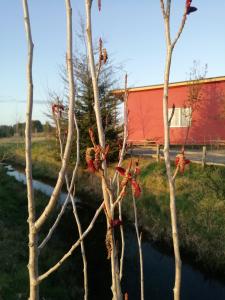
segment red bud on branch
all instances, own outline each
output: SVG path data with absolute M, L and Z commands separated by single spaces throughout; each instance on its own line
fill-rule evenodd
M 185 166 L 189 164 L 190 164 L 190 160 L 186 159 L 184 155 L 184 152 L 183 152 L 179 154 L 178 154 L 175 159 L 175 163 L 176 167 L 178 167 L 181 174 L 183 174 L 185 170 Z
M 116 169 L 119 173 L 121 176 L 125 176 L 126 170 L 124 168 L 120 167 L 116 167 Z
M 131 182 L 132 188 L 134 193 L 134 197 L 136 198 L 140 197 L 141 193 L 141 190 L 139 184 L 135 181 L 137 180 L 132 179 Z
M 100 13 L 101 10 L 101 0 L 98 0 L 98 9 Z
M 113 221 L 112 219 L 110 223 L 111 227 L 112 228 L 123 225 L 123 224 L 122 220 L 118 219 L 114 219 Z
M 186 0 L 186 11 L 187 15 L 188 15 L 193 12 L 197 11 L 197 8 L 192 6 L 191 7 L 192 0 Z

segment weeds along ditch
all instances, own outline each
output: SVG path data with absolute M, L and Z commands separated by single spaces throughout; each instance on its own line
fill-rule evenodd
M 184 253 L 188 253 L 193 261 L 202 265 L 207 271 L 225 274 L 225 268 L 225 172 L 225 168 L 219 167 L 207 166 L 203 170 L 200 165 L 191 163 L 189 169 L 186 169 L 184 175 L 179 174 L 176 179 L 176 198 L 179 230 L 181 239 L 181 246 Z M 142 197 L 137 202 L 140 224 L 149 234 L 153 241 L 162 242 L 170 246 L 171 244 L 171 232 L 169 208 L 169 196 L 166 178 L 166 173 L 164 162 L 158 163 L 146 158 L 141 158 L 140 162 L 141 174 L 138 179 L 142 189 Z M 32 144 L 33 168 L 33 173 L 35 178 L 43 180 L 48 183 L 53 184 L 58 172 L 60 164 L 59 154 L 56 150 L 56 143 L 54 140 L 46 141 L 37 141 Z M 94 200 L 99 199 L 101 193 L 99 181 L 95 176 L 85 171 L 85 158 L 81 156 L 81 162 L 84 166 L 79 169 L 77 184 L 77 192 L 85 199 L 90 197 Z M 21 143 L 17 145 L 9 143 L 0 147 L 0 153 L 7 152 L 11 162 L 20 166 L 24 167 L 24 145 Z M 123 202 L 124 213 L 128 219 L 133 220 L 133 213 L 129 191 Z M 114 171 L 113 165 L 110 170 L 112 175 Z M 127 166 L 127 160 L 123 164 Z
M 225 272 L 225 185 L 224 181 L 225 175 L 225 168 L 209 166 L 203 170 L 199 165 L 191 164 L 189 169 L 185 171 L 184 175 L 179 174 L 176 180 L 176 195 L 179 231 L 181 243 L 183 261 L 188 261 L 197 266 L 208 275 L 217 274 L 223 281 Z M 27 262 L 27 244 L 26 240 L 27 225 L 24 221 L 27 217 L 27 211 L 26 192 L 24 187 L 7 176 L 1 169 L 1 199 L 5 199 L 0 211 L 3 217 L 1 221 L 4 244 L 1 248 L 1 257 L 4 271 L 0 281 L 1 290 L 0 295 L 5 291 L 8 299 L 16 299 L 9 294 L 13 283 L 15 292 L 18 286 L 18 293 L 26 294 L 27 278 L 26 266 Z M 140 160 L 141 174 L 139 179 L 142 189 L 142 197 L 137 200 L 137 204 L 140 224 L 146 237 L 159 247 L 159 254 L 157 249 L 150 250 L 148 240 L 143 244 L 144 254 L 146 265 L 145 272 L 150 276 L 153 266 L 148 264 L 151 258 L 148 254 L 161 256 L 161 260 L 165 261 L 174 259 L 166 254 L 170 253 L 171 241 L 171 232 L 169 208 L 169 198 L 166 180 L 166 171 L 163 163 L 157 163 L 148 159 Z M 51 299 L 70 299 L 74 296 L 82 294 L 82 276 L 81 257 L 76 251 L 75 254 L 68 263 L 41 286 L 41 291 Z M 100 288 L 98 296 L 108 298 L 107 292 L 110 279 L 107 274 L 108 265 L 104 256 L 105 249 L 104 240 L 105 231 L 104 218 L 100 217 L 96 227 L 97 237 L 91 233 L 87 247 L 90 254 L 90 274 L 95 274 L 95 280 L 106 277 L 106 288 L 101 287 L 93 278 L 93 295 Z M 46 270 L 49 265 L 56 261 L 71 244 L 77 233 L 73 231 L 75 227 L 71 226 L 74 222 L 67 212 L 63 219 L 62 224 L 43 254 L 41 270 Z M 34 161 L 33 168 L 35 178 L 41 178 L 49 183 L 53 182 L 58 172 L 58 164 L 57 160 L 52 159 L 51 144 L 43 142 L 33 144 Z M 94 209 L 100 192 L 100 186 L 96 177 L 81 169 L 79 173 L 77 185 L 79 197 L 88 205 L 83 218 L 86 222 Z M 129 265 L 129 258 L 127 267 L 128 272 L 124 282 L 124 288 L 133 289 L 131 283 L 138 280 L 138 262 Z M 24 167 L 23 145 L 10 148 L 11 154 L 8 160 L 20 166 Z M 201 280 L 197 279 L 200 286 L 195 286 L 193 282 L 191 284 L 190 276 L 195 277 L 190 271 L 185 271 L 185 262 L 184 264 L 183 278 L 188 277 L 183 280 L 186 292 L 194 287 L 201 290 Z M 123 208 L 127 221 L 133 221 L 133 214 L 129 190 L 123 203 Z M 38 192 L 37 197 L 39 210 L 48 199 Z M 160 287 L 154 291 L 147 289 L 154 299 L 160 299 L 155 296 L 160 291 Z M 171 260 L 171 266 L 166 264 L 169 276 L 168 278 L 172 278 L 173 264 Z M 131 252 L 132 261 L 135 261 L 133 252 L 136 246 L 134 241 Z M 210 299 L 210 290 L 203 288 L 208 292 L 204 299 Z M 132 241 L 132 235 L 129 228 L 127 235 Z M 101 249 L 96 253 L 93 258 L 93 249 Z M 102 270 L 101 277 L 98 277 L 100 268 L 102 263 Z M 64 296 L 65 291 L 64 284 L 69 295 Z M 136 278 L 128 274 L 136 274 Z M 133 295 L 138 292 L 136 287 Z M 12 257 L 17 258 L 12 263 Z M 123 163 L 126 167 L 127 160 Z M 7 251 L 12 248 L 12 253 Z M 8 259 L 2 259 L 5 255 Z M 52 222 L 50 220 L 46 227 Z M 15 275 L 17 284 L 15 285 Z M 172 283 L 168 290 L 172 288 Z
M 14 179 L 23 181 L 24 173 L 18 172 L 21 176 L 16 175 L 17 171 L 8 167 L 0 170 L 0 198 L 3 203 L 1 212 L 2 218 L 2 239 L 4 243 L 2 250 L 6 250 L 2 254 L 0 282 L 1 289 L 0 294 L 3 299 L 27 298 L 27 227 L 26 218 L 27 212 L 25 186 Z M 111 299 L 110 284 L 110 264 L 106 258 L 105 235 L 106 226 L 104 215 L 101 215 L 93 229 L 85 241 L 88 264 L 89 290 L 91 300 L 104 299 Z M 143 253 L 144 257 L 146 285 L 145 292 L 147 296 L 151 294 L 151 299 L 172 299 L 173 256 L 157 247 L 153 247 L 147 238 L 147 234 L 143 231 Z M 81 299 L 83 294 L 82 281 L 82 259 L 78 249 L 72 256 L 57 272 L 41 285 L 40 294 L 46 299 Z M 216 299 L 223 299 L 225 295 L 225 284 L 209 277 L 183 262 L 182 299 L 191 299 L 195 296 L 202 297 L 207 300 Z M 52 239 L 40 256 L 40 266 L 41 272 L 45 270 L 56 261 L 70 246 L 76 240 L 78 236 L 71 208 L 69 205 Z M 137 243 L 132 222 L 125 220 L 125 236 L 126 244 L 124 277 L 122 282 L 124 291 L 128 291 L 131 299 L 139 299 L 139 267 Z M 78 209 L 83 228 L 87 226 L 95 210 L 95 206 L 92 198 L 86 197 L 83 202 L 78 202 Z M 47 200 L 46 196 L 35 191 L 39 213 Z M 53 220 L 50 219 L 43 234 L 39 237 L 41 241 Z M 45 183 L 45 192 L 48 185 Z M 116 238 L 119 239 L 119 231 Z M 41 183 L 35 186 L 40 187 Z M 13 196 L 16 191 L 16 197 Z
M 203 170 L 200 165 L 191 164 L 189 169 L 185 171 L 184 175 L 179 175 L 176 180 L 176 197 L 179 231 L 181 239 L 181 247 L 194 256 L 196 261 L 202 261 L 205 267 L 214 270 L 225 270 L 225 233 L 224 229 L 225 223 L 225 168 L 209 166 Z M 153 240 L 163 240 L 170 242 L 171 232 L 169 214 L 169 198 L 166 181 L 166 172 L 164 164 L 151 163 L 143 167 L 140 180 L 143 190 L 142 198 L 137 203 L 141 221 L 143 226 L 150 232 Z

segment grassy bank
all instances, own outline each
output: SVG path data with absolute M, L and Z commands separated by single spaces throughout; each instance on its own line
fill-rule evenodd
M 211 167 L 206 167 L 204 171 L 199 165 L 191 164 L 189 170 L 186 171 L 184 175 L 178 175 L 176 182 L 176 201 L 177 207 L 178 223 L 182 252 L 192 256 L 193 261 L 200 263 L 206 270 L 219 273 L 224 274 L 225 266 L 225 185 L 224 181 L 225 175 L 225 168 Z M 166 172 L 164 164 L 151 163 L 144 166 L 143 167 L 140 179 L 143 191 L 142 199 L 137 200 L 139 219 L 142 226 L 149 232 L 152 240 L 166 242 L 167 245 L 172 245 L 169 206 L 169 197 L 166 179 Z M 132 216 L 132 210 L 128 208 L 131 206 L 131 201 L 124 201 L 124 210 Z
M 5 300 L 28 299 L 28 277 L 27 266 L 28 260 L 27 235 L 28 231 L 27 218 L 27 205 L 26 190 L 23 184 L 18 183 L 14 178 L 9 177 L 6 173 L 4 168 L 0 165 L 0 213 L 1 217 L 0 226 L 0 238 L 1 242 L 0 253 L 0 298 Z M 40 289 L 41 299 L 65 299 L 67 300 L 76 298 L 79 299 L 82 297 L 82 270 L 80 262 L 81 258 L 79 253 L 75 253 L 72 258 L 46 281 L 41 284 Z M 71 227 L 72 217 L 66 214 L 63 219 L 57 232 L 49 243 L 49 246 L 41 253 L 40 260 L 40 273 L 44 272 L 59 259 L 77 237 L 77 232 L 73 229 L 76 227 Z M 35 192 L 35 196 L 38 214 L 42 211 L 48 199 L 43 194 Z M 41 241 L 46 234 L 48 227 L 56 216 L 53 215 L 40 236 Z M 64 275 L 70 273 L 69 278 Z M 77 266 L 75 270 L 72 264 Z
M 225 175 L 225 168 L 220 168 L 211 166 L 207 167 L 203 170 L 199 165 L 191 164 L 183 176 L 179 174 L 176 180 L 176 194 L 178 221 L 182 252 L 191 256 L 193 261 L 198 262 L 207 270 L 224 274 L 225 266 L 225 185 L 224 181 Z M 151 239 L 158 242 L 161 242 L 171 247 L 171 231 L 169 207 L 169 197 L 166 179 L 166 171 L 163 162 L 158 164 L 148 159 L 143 159 L 140 163 L 142 171 L 139 179 L 142 189 L 142 195 L 140 199 L 137 199 L 138 213 L 141 226 L 148 232 Z M 55 146 L 53 142 L 33 142 L 33 167 L 34 177 L 39 178 L 49 178 L 53 181 L 57 176 L 60 164 L 55 152 Z M 80 169 L 78 178 L 77 189 L 78 193 L 85 196 L 88 201 L 93 201 L 93 198 L 100 199 L 101 191 L 101 186 L 98 178 L 82 169 Z M 133 215 L 132 204 L 129 191 L 123 201 L 123 205 L 124 213 L 128 219 L 133 220 Z M 20 164 L 24 165 L 23 146 L 21 143 L 20 147 L 9 147 L 15 161 Z M 111 174 L 113 170 L 111 167 Z

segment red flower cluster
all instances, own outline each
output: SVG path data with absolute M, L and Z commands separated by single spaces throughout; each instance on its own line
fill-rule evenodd
M 110 221 L 111 228 L 117 227 L 123 225 L 123 221 L 119 219 L 115 219 Z
M 55 114 L 60 115 L 58 116 L 62 117 L 62 113 L 64 110 L 64 106 L 61 104 L 52 104 L 52 113 Z
M 88 168 L 89 171 L 93 173 L 98 172 L 101 168 L 102 161 L 106 160 L 109 150 L 109 145 L 106 145 L 105 149 L 95 143 L 94 133 L 92 128 L 89 129 L 89 133 L 92 143 L 93 143 L 93 147 L 87 148 L 86 151 L 86 160 Z
M 100 12 L 101 10 L 101 0 L 98 0 L 98 8 Z
M 175 159 L 175 163 L 176 167 L 178 167 L 181 174 L 185 173 L 184 172 L 185 168 L 186 165 L 190 164 L 190 160 L 186 159 L 184 155 L 184 151 L 181 152 L 181 153 L 177 155 Z
M 138 163 L 137 161 L 136 166 L 133 175 L 133 177 L 130 171 L 131 166 L 131 162 L 129 165 L 127 169 L 125 170 L 124 168 L 120 167 L 116 167 L 116 169 L 119 173 L 120 175 L 124 177 L 121 183 L 121 185 L 122 187 L 128 184 L 128 182 L 130 182 L 134 193 L 134 195 L 137 199 L 141 194 L 141 189 L 139 185 L 136 180 L 136 175 L 140 174 L 140 169 L 137 165 Z
M 107 62 L 108 58 L 107 50 L 104 48 L 102 48 L 102 40 L 100 37 L 99 42 L 99 61 L 100 65 L 103 61 L 104 64 Z
M 198 10 L 196 9 L 198 8 L 191 6 L 192 0 L 186 0 L 186 6 L 187 14 L 189 14 Z
M 141 171 L 140 167 L 139 166 L 139 161 L 135 162 L 135 167 L 134 174 L 136 175 L 140 175 Z

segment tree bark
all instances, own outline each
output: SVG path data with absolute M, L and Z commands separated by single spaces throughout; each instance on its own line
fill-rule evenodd
M 175 199 L 175 176 L 174 179 L 171 172 L 170 155 L 170 129 L 168 117 L 168 96 L 169 84 L 170 70 L 173 50 L 183 30 L 186 20 L 187 12 L 186 5 L 180 27 L 175 38 L 173 42 L 171 42 L 170 29 L 170 14 L 171 0 L 166 0 L 166 9 L 164 4 L 164 0 L 160 0 L 162 12 L 164 20 L 165 27 L 166 47 L 167 50 L 164 77 L 163 100 L 163 112 L 164 134 L 164 155 L 170 194 L 170 208 L 171 220 L 172 234 L 173 244 L 175 259 L 175 282 L 173 292 L 174 290 L 174 300 L 180 300 L 181 272 L 181 268 L 182 264 L 180 256 L 178 231 L 177 224 L 176 204 Z
M 143 263 L 142 246 L 142 236 L 140 232 L 139 231 L 138 224 L 138 220 L 137 211 L 136 202 L 133 191 L 132 190 L 133 207 L 134 211 L 134 215 L 135 227 L 138 244 L 139 255 L 140 271 L 140 277 L 141 295 L 141 300 L 144 300 L 144 278 Z
M 164 131 L 164 152 L 165 162 L 167 173 L 167 177 L 169 185 L 170 197 L 170 210 L 171 218 L 172 234 L 173 244 L 175 259 L 175 275 L 174 296 L 174 300 L 180 300 L 181 271 L 181 262 L 179 246 L 179 240 L 177 224 L 176 210 L 175 193 L 175 183 L 172 177 L 170 159 L 170 140 L 169 136 L 168 115 L 168 98 L 169 78 L 171 62 L 172 54 L 172 47 L 168 44 L 166 62 L 164 81 L 163 104 L 163 109 Z
M 33 60 L 33 45 L 31 29 L 27 0 L 23 0 L 23 6 L 24 20 L 27 40 L 28 48 L 27 73 L 27 81 L 28 85 L 27 94 L 27 106 L 26 117 L 25 140 L 25 146 L 26 168 L 27 193 L 28 205 L 28 213 L 29 235 L 29 261 L 28 265 L 30 290 L 29 295 L 30 300 L 39 300 L 39 287 L 37 279 L 38 277 L 38 258 L 37 235 L 37 231 L 34 225 L 35 223 L 35 206 L 33 189 L 32 170 L 32 158 L 31 147 L 32 125 L 33 92 L 32 66 Z
M 35 226 L 38 231 L 45 222 L 51 213 L 55 206 L 60 192 L 63 184 L 68 165 L 73 140 L 74 128 L 74 100 L 75 96 L 74 79 L 73 72 L 72 55 L 72 10 L 70 0 L 65 0 L 66 10 L 67 34 L 67 52 L 66 56 L 67 60 L 67 67 L 69 87 L 69 100 L 68 123 L 68 132 L 62 164 L 56 184 L 56 185 L 48 203 L 41 215 L 35 222 Z
M 80 221 L 78 214 L 76 205 L 74 197 L 75 193 L 75 180 L 78 168 L 80 158 L 79 155 L 79 130 L 77 122 L 75 115 L 74 116 L 74 121 L 76 129 L 77 135 L 77 158 L 72 177 L 70 185 L 69 183 L 69 179 L 66 173 L 65 178 L 65 180 L 69 198 L 70 196 L 71 204 L 72 204 L 74 217 L 76 222 L 79 235 L 79 238 L 83 237 L 82 236 L 82 229 Z M 84 300 L 88 300 L 88 282 L 87 263 L 85 249 L 83 240 L 81 240 L 81 252 L 83 263 L 83 267 L 84 287 Z M 63 159 L 63 144 L 61 138 L 61 129 L 60 124 L 58 119 L 56 125 L 58 129 L 59 142 L 60 146 L 61 160 Z M 73 190 L 73 195 L 72 192 L 72 188 Z
M 92 34 L 91 15 L 91 10 L 92 0 L 85 0 L 86 16 L 86 31 L 88 54 L 88 58 L 92 80 L 94 96 L 94 107 L 96 119 L 98 133 L 99 141 L 101 147 L 105 148 L 105 136 L 103 128 L 100 107 L 99 94 L 97 78 L 93 50 Z M 118 259 L 118 254 L 116 248 L 114 237 L 114 232 L 113 228 L 111 229 L 112 235 L 112 243 L 111 260 L 112 282 L 112 286 L 113 300 L 122 300 L 122 295 L 121 291 L 119 274 Z M 109 215 L 111 219 L 113 219 L 114 213 L 114 206 L 112 202 L 111 204 L 110 198 L 108 194 L 107 179 L 107 169 L 105 161 L 102 164 L 104 175 L 102 178 L 102 187 L 104 202 L 106 210 Z M 109 221 L 107 216 L 107 228 L 109 231 L 110 226 Z

